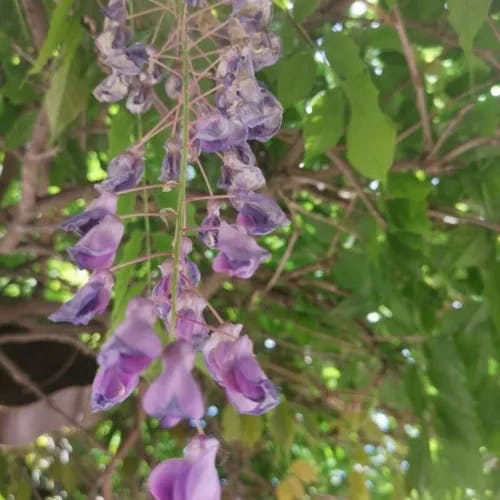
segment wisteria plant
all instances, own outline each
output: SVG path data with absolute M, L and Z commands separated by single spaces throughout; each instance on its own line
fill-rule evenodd
M 95 411 L 106 410 L 128 398 L 138 386 L 141 376 L 154 360 L 162 358 L 164 370 L 147 388 L 142 397 L 143 410 L 169 428 L 187 419 L 199 433 L 187 445 L 184 459 L 169 459 L 154 468 L 149 479 L 149 490 L 156 500 L 218 500 L 222 490 L 215 466 L 218 440 L 204 434 L 202 420 L 205 413 L 203 395 L 192 373 L 197 352 L 202 354 L 209 375 L 223 388 L 229 401 L 240 413 L 260 415 L 274 408 L 280 399 L 277 390 L 256 361 L 250 336 L 241 334 L 244 325 L 225 322 L 199 291 L 200 273 L 196 264 L 188 257 L 194 248 L 188 234 L 194 230 L 187 226 L 187 203 L 206 202 L 208 214 L 196 229 L 200 241 L 218 253 L 211 264 L 214 271 L 234 278 L 249 279 L 270 254 L 256 242 L 256 237 L 268 234 L 290 222 L 277 203 L 259 191 L 266 183 L 248 141 L 266 142 L 280 130 L 283 111 L 281 104 L 255 76 L 255 72 L 276 62 L 280 55 L 280 39 L 269 30 L 273 0 L 152 0 L 148 12 L 171 18 L 172 29 L 158 45 L 158 29 L 149 44 L 133 41 L 132 19 L 142 13 L 129 13 L 125 0 L 111 0 L 103 10 L 105 26 L 95 42 L 101 60 L 110 73 L 93 93 L 101 103 L 114 103 L 125 99 L 128 112 L 139 116 L 153 106 L 159 111 L 160 121 L 127 150 L 110 161 L 107 178 L 95 187 L 99 195 L 82 213 L 67 220 L 61 227 L 80 236 L 80 240 L 67 250 L 74 263 L 92 273 L 89 280 L 51 319 L 85 325 L 107 309 L 113 289 L 115 271 L 125 265 L 133 265 L 159 255 L 168 257 L 160 267 L 161 277 L 147 297 L 134 297 L 128 304 L 124 319 L 104 345 L 98 356 L 99 368 L 93 384 L 92 406 Z M 155 189 L 178 190 L 178 207 L 166 207 L 158 214 L 144 213 L 145 218 L 155 215 L 168 220 L 173 236 L 172 248 L 159 248 L 140 259 L 114 267 L 115 256 L 125 231 L 123 220 L 117 213 L 118 196 Z M 145 172 L 145 147 L 157 134 L 166 134 L 159 184 L 140 184 Z M 197 167 L 207 184 L 207 196 L 189 196 L 187 187 L 189 165 Z M 214 194 L 203 165 L 207 154 L 215 154 L 220 160 L 219 193 Z M 158 319 L 164 323 L 167 338 L 160 337 L 154 327 Z M 203 315 L 208 308 L 220 325 L 211 326 Z M 213 50 L 203 51 L 206 41 L 211 39 Z

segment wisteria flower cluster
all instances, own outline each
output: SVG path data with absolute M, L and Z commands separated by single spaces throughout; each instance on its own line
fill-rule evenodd
M 139 187 L 145 171 L 145 146 L 150 137 L 168 131 L 159 181 L 166 187 L 179 189 L 177 209 L 171 211 L 176 221 L 172 249 L 159 249 L 169 258 L 160 265 L 161 276 L 148 297 L 136 297 L 129 302 L 123 319 L 97 355 L 99 367 L 93 384 L 92 405 L 94 410 L 106 410 L 128 398 L 138 386 L 141 376 L 155 360 L 162 359 L 163 371 L 146 389 L 142 397 L 142 406 L 147 414 L 159 420 L 167 429 L 186 419 L 199 431 L 187 446 L 184 459 L 168 459 L 153 470 L 149 480 L 150 493 L 158 500 L 218 500 L 222 490 L 214 464 L 219 444 L 216 438 L 205 436 L 201 424 L 205 411 L 203 394 L 193 372 L 197 352 L 203 357 L 208 373 L 225 391 L 228 400 L 240 413 L 260 415 L 275 407 L 279 400 L 278 392 L 255 359 L 251 338 L 241 333 L 244 325 L 225 322 L 214 312 L 221 325 L 213 328 L 205 319 L 205 311 L 212 308 L 199 291 L 200 271 L 190 255 L 194 248 L 186 226 L 186 203 L 207 200 L 207 214 L 198 229 L 199 240 L 217 253 L 212 263 L 213 270 L 231 277 L 249 279 L 270 254 L 256 242 L 256 238 L 290 223 L 277 202 L 258 191 L 265 186 L 265 178 L 247 141 L 267 142 L 280 129 L 283 110 L 279 102 L 255 76 L 255 72 L 276 62 L 280 55 L 280 40 L 269 28 L 273 0 L 222 0 L 211 4 L 208 0 L 163 0 L 155 3 L 159 11 L 177 21 L 163 46 L 133 42 L 125 0 L 110 0 L 104 10 L 104 29 L 95 42 L 102 61 L 111 72 L 93 93 L 100 102 L 111 103 L 126 99 L 126 107 L 133 114 L 143 114 L 155 104 L 162 116 L 158 124 L 129 149 L 110 161 L 107 178 L 95 187 L 100 196 L 82 213 L 64 222 L 61 228 L 81 237 L 67 252 L 78 266 L 92 273 L 89 280 L 51 319 L 85 325 L 107 309 L 114 284 L 115 259 L 124 231 L 123 219 L 117 215 L 117 200 L 121 194 L 149 190 L 148 186 Z M 202 162 L 205 154 L 216 154 L 222 160 L 218 188 L 225 193 L 215 195 L 207 181 L 208 196 L 189 199 L 186 188 L 188 164 L 197 165 L 206 180 Z M 162 322 L 171 342 L 162 341 L 154 329 L 158 320 Z M 205 55 L 201 54 L 200 43 L 211 38 L 216 49 Z M 170 110 L 161 100 L 154 86 L 162 83 L 166 99 L 174 103 Z M 208 62 L 203 72 L 193 69 L 192 59 L 203 57 Z M 222 217 L 225 208 L 236 211 L 233 222 Z M 202 92 L 201 80 L 208 80 L 211 90 Z M 217 9 L 228 14 L 223 22 L 214 13 Z M 208 16 L 211 23 L 200 23 Z

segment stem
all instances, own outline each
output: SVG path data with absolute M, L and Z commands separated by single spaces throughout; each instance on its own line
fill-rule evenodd
M 160 252 L 152 254 L 146 257 L 140 257 L 124 263 L 115 266 L 110 269 L 111 272 L 115 272 L 131 265 L 132 265 L 144 262 L 149 262 L 152 258 L 169 257 L 173 254 L 170 252 Z
M 140 217 L 160 217 L 158 218 L 172 217 L 176 216 L 176 212 L 135 212 L 137 213 L 133 213 L 120 216 L 121 219 L 124 220 Z
M 171 312 L 170 325 L 174 330 L 176 326 L 177 316 L 176 306 L 177 298 L 177 291 L 180 271 L 181 251 L 183 234 L 186 221 L 186 192 L 188 157 L 189 129 L 189 54 L 187 27 L 187 5 L 182 1 L 183 7 L 182 19 L 180 29 L 181 33 L 182 65 L 182 80 L 183 84 L 182 93 L 182 108 L 181 127 L 182 141 L 180 173 L 178 184 L 178 196 L 177 215 L 175 233 L 173 245 L 173 266 L 171 280 Z
M 147 267 L 147 277 L 148 287 L 147 285 L 148 294 L 150 294 L 152 289 L 152 277 L 151 254 L 151 224 L 149 214 L 149 193 L 147 187 L 147 170 L 145 168 L 143 178 L 143 186 L 142 197 L 143 209 L 145 214 L 144 221 L 146 245 Z M 137 122 L 138 126 L 138 134 L 141 139 L 143 134 L 142 121 L 140 115 Z
M 119 196 L 140 191 L 141 192 L 146 190 L 163 189 L 163 190 L 167 189 L 171 189 L 175 187 L 176 183 L 174 182 L 165 182 L 167 183 L 159 184 L 161 183 L 142 186 L 125 190 L 118 191 L 116 194 Z

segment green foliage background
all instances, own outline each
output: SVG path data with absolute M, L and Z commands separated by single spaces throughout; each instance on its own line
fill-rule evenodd
M 215 307 L 230 320 L 244 323 L 265 369 L 282 390 L 283 402 L 272 414 L 261 418 L 240 416 L 227 406 L 219 389 L 199 372 L 209 404 L 218 407 L 218 415 L 207 418 L 207 430 L 223 438 L 219 464 L 227 499 L 311 499 L 500 498 L 500 260 L 499 68 L 500 2 L 492 0 L 380 0 L 372 3 L 319 0 L 276 0 L 274 27 L 283 39 L 283 60 L 259 74 L 286 107 L 282 132 L 269 144 L 256 146 L 257 158 L 270 182 L 268 190 L 291 215 L 291 227 L 263 240 L 274 256 L 251 281 L 225 281 L 209 275 L 211 254 L 200 247 L 197 258 Z M 0 256 L 0 309 L 23 303 L 36 315 L 38 305 L 66 300 L 86 278 L 66 261 L 64 250 L 72 240 L 54 229 L 62 218 L 79 211 L 93 195 L 89 184 L 103 178 L 108 161 L 132 143 L 137 135 L 137 122 L 122 105 L 102 106 L 90 94 L 103 75 L 93 47 L 93 37 L 101 22 L 98 1 L 68 0 L 38 2 L 48 22 L 43 46 L 38 49 L 20 0 L 0 0 L 0 152 L 3 166 L 0 181 L 0 235 L 5 237 L 19 223 L 23 228 L 14 245 Z M 85 433 L 75 431 L 40 437 L 32 447 L 0 451 L 0 498 L 95 498 L 110 463 L 117 469 L 112 482 L 117 499 L 146 499 L 144 482 L 151 464 L 179 454 L 191 430 L 183 426 L 168 432 L 137 416 L 135 398 L 112 412 Z M 76 336 L 93 350 L 120 319 L 129 298 L 146 291 L 146 264 L 119 271 L 112 312 L 103 322 Z M 42 168 L 33 173 L 37 192 L 28 210 L 23 169 L 42 113 L 47 112 Z M 142 219 L 130 219 L 118 264 L 145 253 Z M 148 181 L 155 182 L 162 160 L 164 135 L 155 138 L 147 148 Z M 172 236 L 155 221 L 152 236 L 155 251 L 169 250 Z M 136 23 L 137 37 L 146 39 L 156 30 L 155 18 L 146 16 Z M 175 193 L 156 193 L 150 202 L 158 208 L 175 207 Z M 132 213 L 142 201 L 131 195 L 121 200 L 120 213 Z M 118 451 L 136 426 L 141 425 L 138 441 L 123 454 Z M 217 162 L 207 157 L 205 165 L 213 185 L 218 175 Z M 152 127 L 159 117 L 153 109 L 142 120 L 144 131 Z M 191 227 L 203 217 L 202 206 L 190 211 Z M 148 0 L 133 1 L 135 12 L 152 5 Z M 195 193 L 204 189 L 197 175 L 190 184 Z

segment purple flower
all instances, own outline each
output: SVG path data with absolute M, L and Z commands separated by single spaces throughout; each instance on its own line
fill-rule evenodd
M 198 234 L 200 240 L 209 248 L 215 248 L 217 243 L 218 235 L 218 229 L 221 223 L 220 212 L 220 207 L 219 203 L 215 202 L 210 202 L 208 205 L 208 211 L 207 215 L 203 221 L 200 226 L 200 230 Z
M 278 61 L 281 56 L 281 40 L 275 33 L 259 32 L 251 36 L 250 41 L 250 47 L 252 60 L 255 72 L 274 64 Z
M 169 326 L 168 319 L 169 319 L 171 294 L 171 277 L 173 264 L 172 260 L 168 259 L 160 266 L 162 277 L 153 289 L 152 296 L 157 305 L 157 309 L 159 317 L 164 320 L 168 330 Z M 186 256 L 192 251 L 192 242 L 187 238 L 183 238 L 181 246 L 181 250 L 180 269 L 177 292 L 177 296 L 181 296 L 186 290 L 190 290 L 197 286 L 201 278 L 199 270 L 195 263 Z
M 129 94 L 127 99 L 126 106 L 129 112 L 133 114 L 143 114 L 148 111 L 151 106 L 153 102 L 153 91 L 152 87 L 148 85 L 141 84 L 134 87 Z
M 105 16 L 109 19 L 118 23 L 124 23 L 127 18 L 127 11 L 126 6 L 124 0 L 110 0 L 107 7 L 102 9 Z
M 125 400 L 135 389 L 139 382 L 139 374 L 126 372 L 120 369 L 119 365 L 115 365 L 107 367 L 100 368 L 97 372 L 92 385 L 92 397 L 91 404 L 93 411 L 104 411 Z
M 201 391 L 191 372 L 194 365 L 195 353 L 193 349 L 188 343 L 181 340 L 178 340 L 168 346 L 163 355 L 164 363 L 164 371 L 149 387 L 144 396 L 143 407 L 147 414 L 159 419 L 164 427 L 172 427 L 184 419 L 200 420 L 204 414 L 204 406 Z
M 130 151 L 128 151 L 112 159 L 108 167 L 108 178 L 95 186 L 99 191 L 118 192 L 136 187 L 143 174 L 145 166 L 143 157 Z
M 250 236 L 246 232 L 243 228 L 236 226 L 232 226 L 223 221 L 219 229 L 217 248 L 219 252 L 212 265 L 214 271 L 226 273 L 230 276 L 247 279 L 252 276 L 260 264 L 269 257 L 269 253 L 264 249 L 258 245 L 256 241 Z
M 208 371 L 215 381 L 221 385 L 223 384 L 223 376 L 227 360 L 231 355 L 231 350 L 234 343 L 239 337 L 243 328 L 242 324 L 225 323 L 218 327 L 217 331 L 214 331 L 203 347 L 203 354 L 206 366 Z
M 254 72 L 250 50 L 245 48 L 238 50 L 234 48 L 230 48 L 222 55 L 221 60 L 217 68 L 216 75 L 217 79 L 227 87 L 231 85 L 237 78 L 254 77 Z
M 182 87 L 182 80 L 176 75 L 171 75 L 167 76 L 165 83 L 165 93 L 167 97 L 173 100 L 177 100 L 181 97 Z
M 247 99 L 243 99 L 239 102 L 235 101 L 234 107 L 230 110 L 231 116 L 239 117 L 247 128 L 248 140 L 254 139 L 265 143 L 277 133 L 281 126 L 283 112 L 283 108 L 279 102 L 262 84 L 257 84 L 258 96 L 255 93 L 249 94 Z
M 75 245 L 67 249 L 68 253 L 80 268 L 95 270 L 101 270 L 110 268 L 114 261 L 116 253 L 124 232 L 124 227 L 120 219 L 112 215 L 106 215 L 101 222 L 88 231 Z
M 200 347 L 208 336 L 209 332 L 203 316 L 203 312 L 207 306 L 206 300 L 197 293 L 190 291 L 186 291 L 180 295 L 177 301 L 177 317 L 175 333 L 176 338 L 186 341 L 195 348 Z
M 253 353 L 253 343 L 247 335 L 236 339 L 241 330 L 241 325 L 235 325 L 225 324 L 219 331 L 214 332 L 203 348 L 204 356 L 207 368 L 216 381 L 223 387 L 230 402 L 240 413 L 260 415 L 274 408 L 279 402 L 279 397 L 276 388 L 267 377 L 259 365 Z
M 116 72 L 121 75 L 130 76 L 138 75 L 142 72 L 143 68 L 149 61 L 149 55 L 146 46 L 141 43 L 137 43 L 125 49 L 119 49 L 109 52 L 105 55 L 104 63 L 112 68 Z
M 249 164 L 241 159 L 240 151 L 235 150 L 224 153 L 224 162 L 221 171 L 221 175 L 218 181 L 218 187 L 227 191 L 243 190 L 246 191 L 253 191 L 261 188 L 265 185 L 266 181 L 261 170 L 253 164 Z M 255 158 L 250 150 L 251 156 L 245 155 L 250 160 Z
M 117 198 L 115 194 L 106 192 L 102 192 L 98 199 L 89 204 L 85 211 L 66 220 L 60 225 L 61 229 L 68 232 L 71 231 L 81 236 L 85 235 L 88 232 L 94 227 L 101 222 L 106 215 L 112 215 L 116 214 L 117 204 Z
M 232 147 L 246 141 L 247 135 L 245 127 L 241 121 L 237 120 L 231 120 L 225 117 L 221 114 L 213 114 L 200 119 L 196 125 L 196 137 L 199 141 L 201 150 L 205 152 L 210 152 L 227 151 Z
M 185 449 L 185 459 L 170 459 L 161 463 L 154 468 L 148 480 L 149 490 L 155 500 L 221 500 L 221 488 L 215 464 L 216 455 L 220 444 L 215 438 L 202 436 L 195 436 Z
M 269 24 L 272 13 L 272 0 L 235 0 L 233 4 L 233 15 L 237 17 L 245 28 L 248 33 L 254 33 L 264 29 Z
M 97 360 L 100 368 L 93 385 L 93 410 L 101 410 L 106 409 L 126 399 L 136 387 L 139 380 L 139 374 L 148 367 L 152 360 L 159 357 L 162 351 L 162 344 L 153 328 L 156 318 L 156 311 L 154 303 L 144 298 L 135 298 L 130 301 L 126 312 L 124 321 L 120 324 L 110 339 L 106 342 L 98 356 Z
M 231 199 L 232 205 L 239 211 L 237 219 L 237 223 L 245 228 L 249 234 L 256 235 L 267 235 L 274 231 L 275 229 L 289 224 L 290 222 L 278 204 L 272 199 L 264 195 L 250 192 L 237 191 Z
M 99 271 L 92 275 L 87 284 L 80 288 L 72 299 L 64 304 L 60 309 L 49 316 L 50 320 L 56 322 L 69 322 L 76 325 L 79 324 L 87 325 L 96 315 L 101 314 L 106 310 L 110 300 L 110 293 L 114 282 L 112 274 L 106 271 Z
M 110 21 L 105 23 L 105 29 L 96 39 L 96 47 L 101 54 L 106 57 L 112 54 L 114 54 L 117 49 L 123 50 L 130 41 L 131 37 L 131 31 L 125 26 Z
M 166 182 L 173 181 L 177 182 L 180 174 L 181 160 L 181 146 L 178 140 L 170 139 L 166 141 L 164 146 L 165 154 L 162 164 L 159 180 Z
M 112 73 L 95 88 L 93 92 L 94 97 L 100 102 L 107 103 L 113 103 L 119 101 L 125 97 L 128 93 L 129 85 L 125 77 L 116 73 Z

